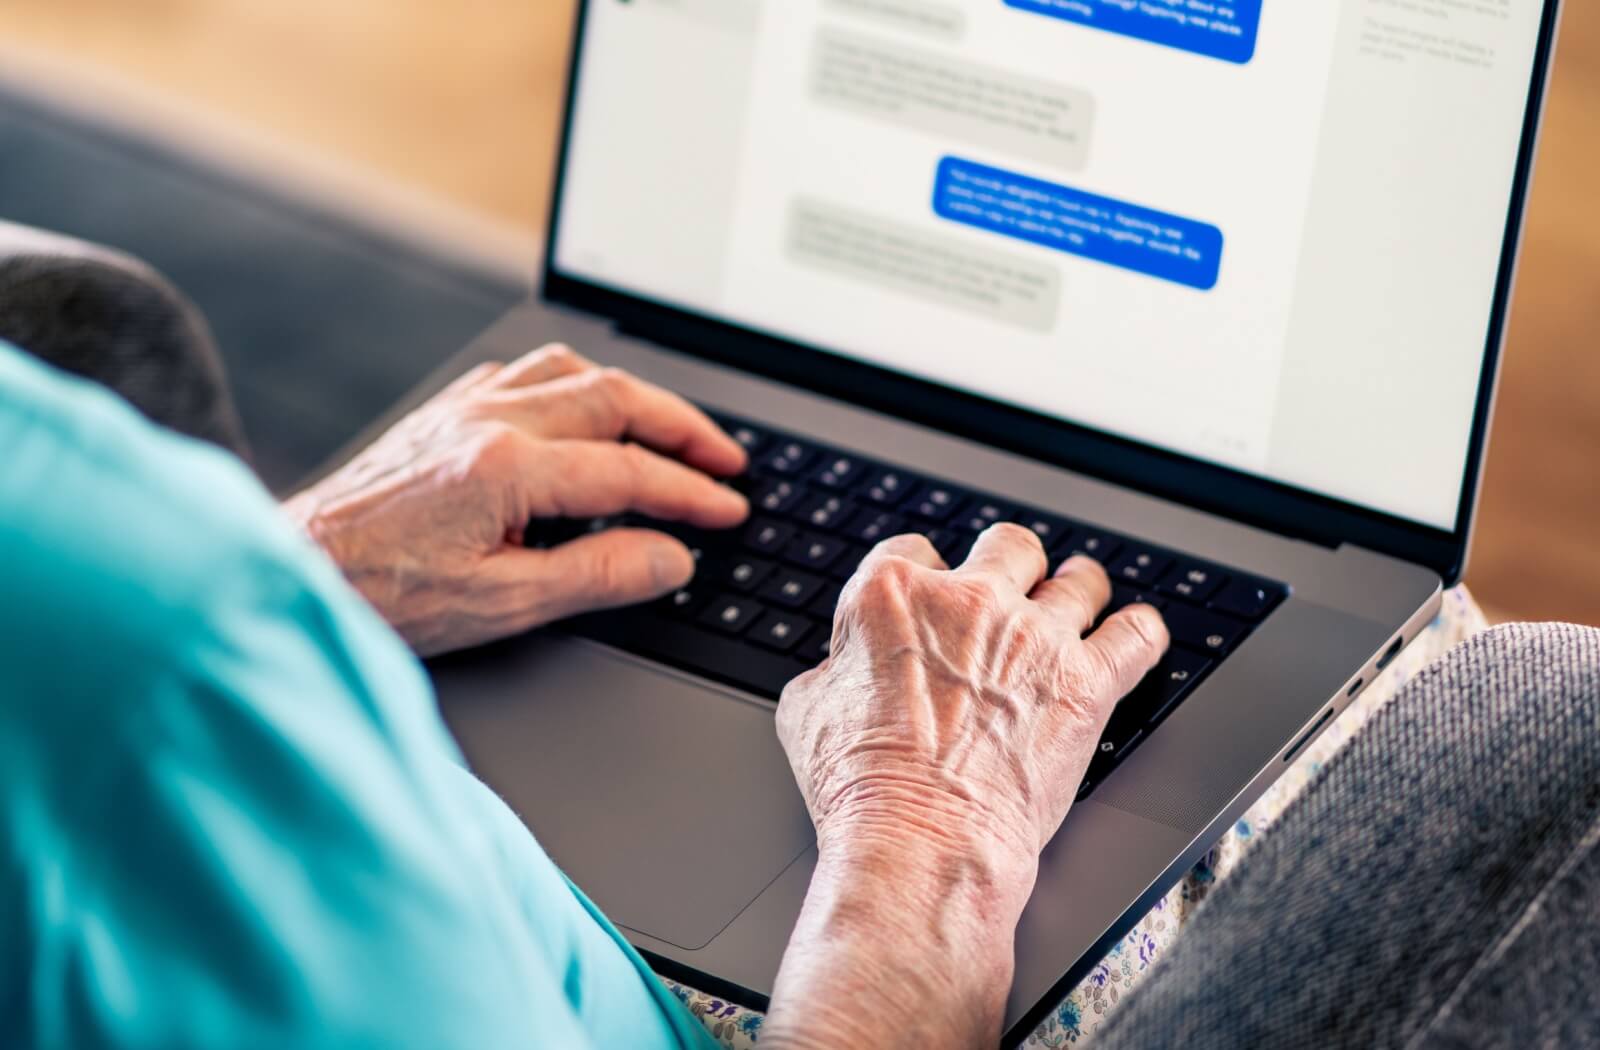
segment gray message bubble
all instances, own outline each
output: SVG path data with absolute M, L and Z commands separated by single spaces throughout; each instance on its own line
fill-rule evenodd
M 964 36 L 966 28 L 966 14 L 961 8 L 932 0 L 827 0 L 826 6 L 835 13 L 852 16 L 911 33 L 952 41 L 960 40 Z
M 1087 162 L 1095 106 L 1094 97 L 1082 89 L 1013 74 L 882 39 L 831 28 L 818 32 L 814 48 L 810 85 L 812 97 L 821 104 L 869 116 L 969 144 L 1002 151 L 1067 170 L 1080 170 Z
M 794 263 L 839 275 L 1035 331 L 1050 331 L 1054 326 L 1061 298 L 1060 274 L 1054 268 L 943 235 L 926 232 L 910 225 L 816 199 L 800 198 L 790 203 L 786 252 Z

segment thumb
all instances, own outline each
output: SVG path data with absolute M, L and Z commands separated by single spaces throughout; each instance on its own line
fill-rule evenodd
M 694 575 L 695 563 L 685 544 L 663 533 L 637 529 L 616 529 L 579 538 L 549 550 L 511 549 L 495 555 L 496 569 L 515 578 L 524 620 L 515 629 L 524 630 L 591 611 L 613 608 L 656 599 L 686 585 Z

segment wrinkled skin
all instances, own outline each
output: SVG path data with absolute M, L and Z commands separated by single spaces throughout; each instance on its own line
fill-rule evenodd
M 868 557 L 840 600 L 830 660 L 790 684 L 777 711 L 778 732 L 818 832 L 818 868 L 778 980 L 762 1042 L 773 1047 L 954 1047 L 993 1044 L 1012 975 L 1012 938 L 1036 877 L 1039 852 L 1063 822 L 1114 706 L 1158 661 L 1169 639 L 1158 613 L 1145 605 L 1124 608 L 1084 638 L 1110 597 L 1110 580 L 1092 559 L 1072 559 L 1050 580 L 1040 540 L 1021 527 L 1000 524 L 981 536 L 964 566 L 950 572 L 924 536 L 887 540 Z
M 1155 611 L 1140 606 L 1112 617 L 1091 638 L 1082 637 L 1109 599 L 1110 583 L 1100 565 L 1085 557 L 1068 562 L 1054 579 L 1043 581 L 1047 558 L 1037 538 L 1021 526 L 1001 525 L 984 535 L 965 564 L 951 573 L 924 537 L 908 536 L 887 541 L 871 555 L 840 601 L 831 660 L 790 684 L 778 713 L 778 730 L 820 833 L 886 803 L 903 815 L 916 811 L 935 829 L 953 820 L 978 820 L 1006 834 L 1019 857 L 1035 858 L 1063 820 L 1114 705 L 1158 660 L 1165 645 L 1165 631 Z
M 736 474 L 747 465 L 743 450 L 687 401 L 615 369 L 598 368 L 562 346 L 540 350 L 511 365 L 481 365 L 411 414 L 345 467 L 286 503 L 285 510 L 331 556 L 352 583 L 417 652 L 428 655 L 477 645 L 590 610 L 650 600 L 681 586 L 693 576 L 693 559 L 680 541 L 655 531 L 619 529 L 581 538 L 550 551 L 524 549 L 521 538 L 529 519 L 610 515 L 629 510 L 710 528 L 737 526 L 749 512 L 744 498 L 712 478 Z

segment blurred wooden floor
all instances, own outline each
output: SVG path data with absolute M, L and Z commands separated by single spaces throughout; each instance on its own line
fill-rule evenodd
M 0 6 L 0 39 L 109 68 L 533 231 L 542 227 L 573 0 L 273 0 L 8 0 Z M 1501 618 L 1571 620 L 1600 624 L 1600 197 L 1600 5 L 1569 3 L 1553 88 L 1481 512 L 1481 525 L 1469 580 L 1492 613 Z

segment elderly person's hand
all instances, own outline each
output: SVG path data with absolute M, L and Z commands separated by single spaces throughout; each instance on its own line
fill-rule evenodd
M 888 540 L 870 555 L 844 593 L 835 625 L 831 659 L 790 684 L 777 711 L 777 728 L 818 831 L 819 864 L 763 1029 L 763 1046 L 977 1046 L 996 1040 L 1011 978 L 1013 932 L 1034 883 L 1040 851 L 1064 819 L 1114 706 L 1160 659 L 1168 640 L 1160 615 L 1147 605 L 1125 608 L 1085 637 L 1110 598 L 1110 581 L 1097 562 L 1075 557 L 1048 580 L 1045 552 L 1030 530 L 1001 524 L 982 535 L 964 566 L 950 572 L 925 537 Z
M 744 451 L 685 400 L 615 369 L 601 369 L 560 346 L 539 350 L 510 365 L 481 365 L 410 415 L 345 467 L 286 503 L 285 509 L 332 557 L 354 585 L 420 654 L 428 655 L 479 644 L 582 612 L 648 600 L 683 586 L 695 572 L 690 552 L 680 541 L 658 532 L 623 528 L 588 536 L 547 551 L 524 548 L 523 531 L 531 519 L 604 516 L 630 511 L 709 528 L 733 527 L 748 515 L 744 498 L 711 477 L 737 474 L 747 465 Z

